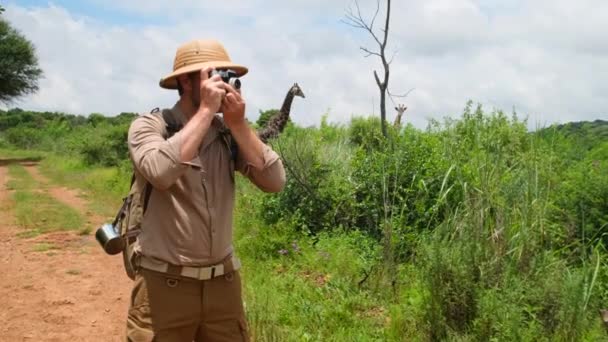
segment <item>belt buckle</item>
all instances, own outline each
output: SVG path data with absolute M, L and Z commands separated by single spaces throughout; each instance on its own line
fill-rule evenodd
M 206 268 L 207 271 L 208 269 L 208 273 L 209 277 L 205 279 L 213 279 L 216 277 L 218 277 L 224 274 L 224 265 L 222 264 L 218 264 Z
M 204 280 L 211 279 L 211 268 L 209 267 L 202 267 L 198 269 L 198 279 L 200 280 Z
M 183 267 L 182 270 L 181 275 L 187 277 L 194 278 L 200 280 L 208 280 L 225 274 L 225 269 L 224 264 L 218 264 L 213 266 L 203 267 Z

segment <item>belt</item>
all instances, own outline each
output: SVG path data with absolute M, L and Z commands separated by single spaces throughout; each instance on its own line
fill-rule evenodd
M 219 264 L 203 267 L 177 266 L 155 259 L 154 259 L 141 255 L 139 257 L 138 265 L 142 268 L 158 272 L 181 276 L 201 280 L 208 280 L 240 269 L 241 265 L 240 260 L 234 256 L 231 257 Z

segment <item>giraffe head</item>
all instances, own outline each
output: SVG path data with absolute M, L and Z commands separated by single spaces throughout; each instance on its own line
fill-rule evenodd
M 407 110 L 407 107 L 402 104 L 400 104 L 394 109 L 400 114 L 401 114 Z
M 299 85 L 297 83 L 293 83 L 295 84 L 291 87 L 290 92 L 292 94 L 295 96 L 299 96 L 300 97 L 305 98 L 305 96 Z

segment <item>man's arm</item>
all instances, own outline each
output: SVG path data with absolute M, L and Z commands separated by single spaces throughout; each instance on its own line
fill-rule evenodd
M 263 191 L 270 192 L 278 192 L 282 190 L 286 181 L 285 171 L 282 163 L 278 155 L 268 146 L 263 143 L 249 126 L 244 118 L 245 108 L 245 103 L 240 94 L 229 85 L 225 85 L 227 93 L 222 105 L 222 109 L 224 114 L 224 121 L 230 130 L 239 147 L 239 151 L 236 164 L 237 169 L 246 176 Z
M 165 128 L 163 127 L 164 123 L 156 116 L 149 114 L 136 119 L 131 125 L 128 134 L 128 145 L 130 155 L 136 169 L 156 188 L 163 190 L 168 189 L 183 173 L 188 167 L 180 163 L 180 149 L 182 138 L 182 132 L 178 132 L 169 139 L 165 140 L 162 134 Z
M 236 127 L 236 130 L 231 132 L 239 147 L 236 164 L 237 170 L 250 179 L 259 188 L 266 192 L 280 192 L 284 187 L 286 180 L 285 171 L 281 160 L 276 152 L 262 142 L 254 131 L 246 123 L 242 126 Z

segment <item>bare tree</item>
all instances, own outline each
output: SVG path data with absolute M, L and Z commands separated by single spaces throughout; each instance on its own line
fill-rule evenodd
M 362 29 L 368 32 L 378 46 L 378 50 L 374 50 L 364 47 L 359 48 L 366 54 L 365 57 L 376 56 L 380 58 L 384 69 L 384 76 L 381 81 L 378 72 L 374 69 L 374 77 L 380 92 L 380 105 L 382 132 L 385 137 L 387 136 L 386 109 L 386 96 L 393 97 L 405 97 L 409 92 L 403 95 L 397 95 L 391 94 L 389 87 L 390 65 L 392 63 L 395 53 L 388 60 L 386 56 L 386 51 L 389 33 L 391 8 L 391 0 L 386 0 L 386 14 L 384 28 L 381 30 L 382 34 L 381 38 L 377 35 L 374 29 L 374 25 L 380 9 L 380 0 L 377 0 L 377 5 L 375 13 L 369 22 L 364 19 L 359 5 L 358 0 L 354 0 L 354 10 L 352 5 L 348 10 L 345 17 L 341 22 L 358 29 Z

